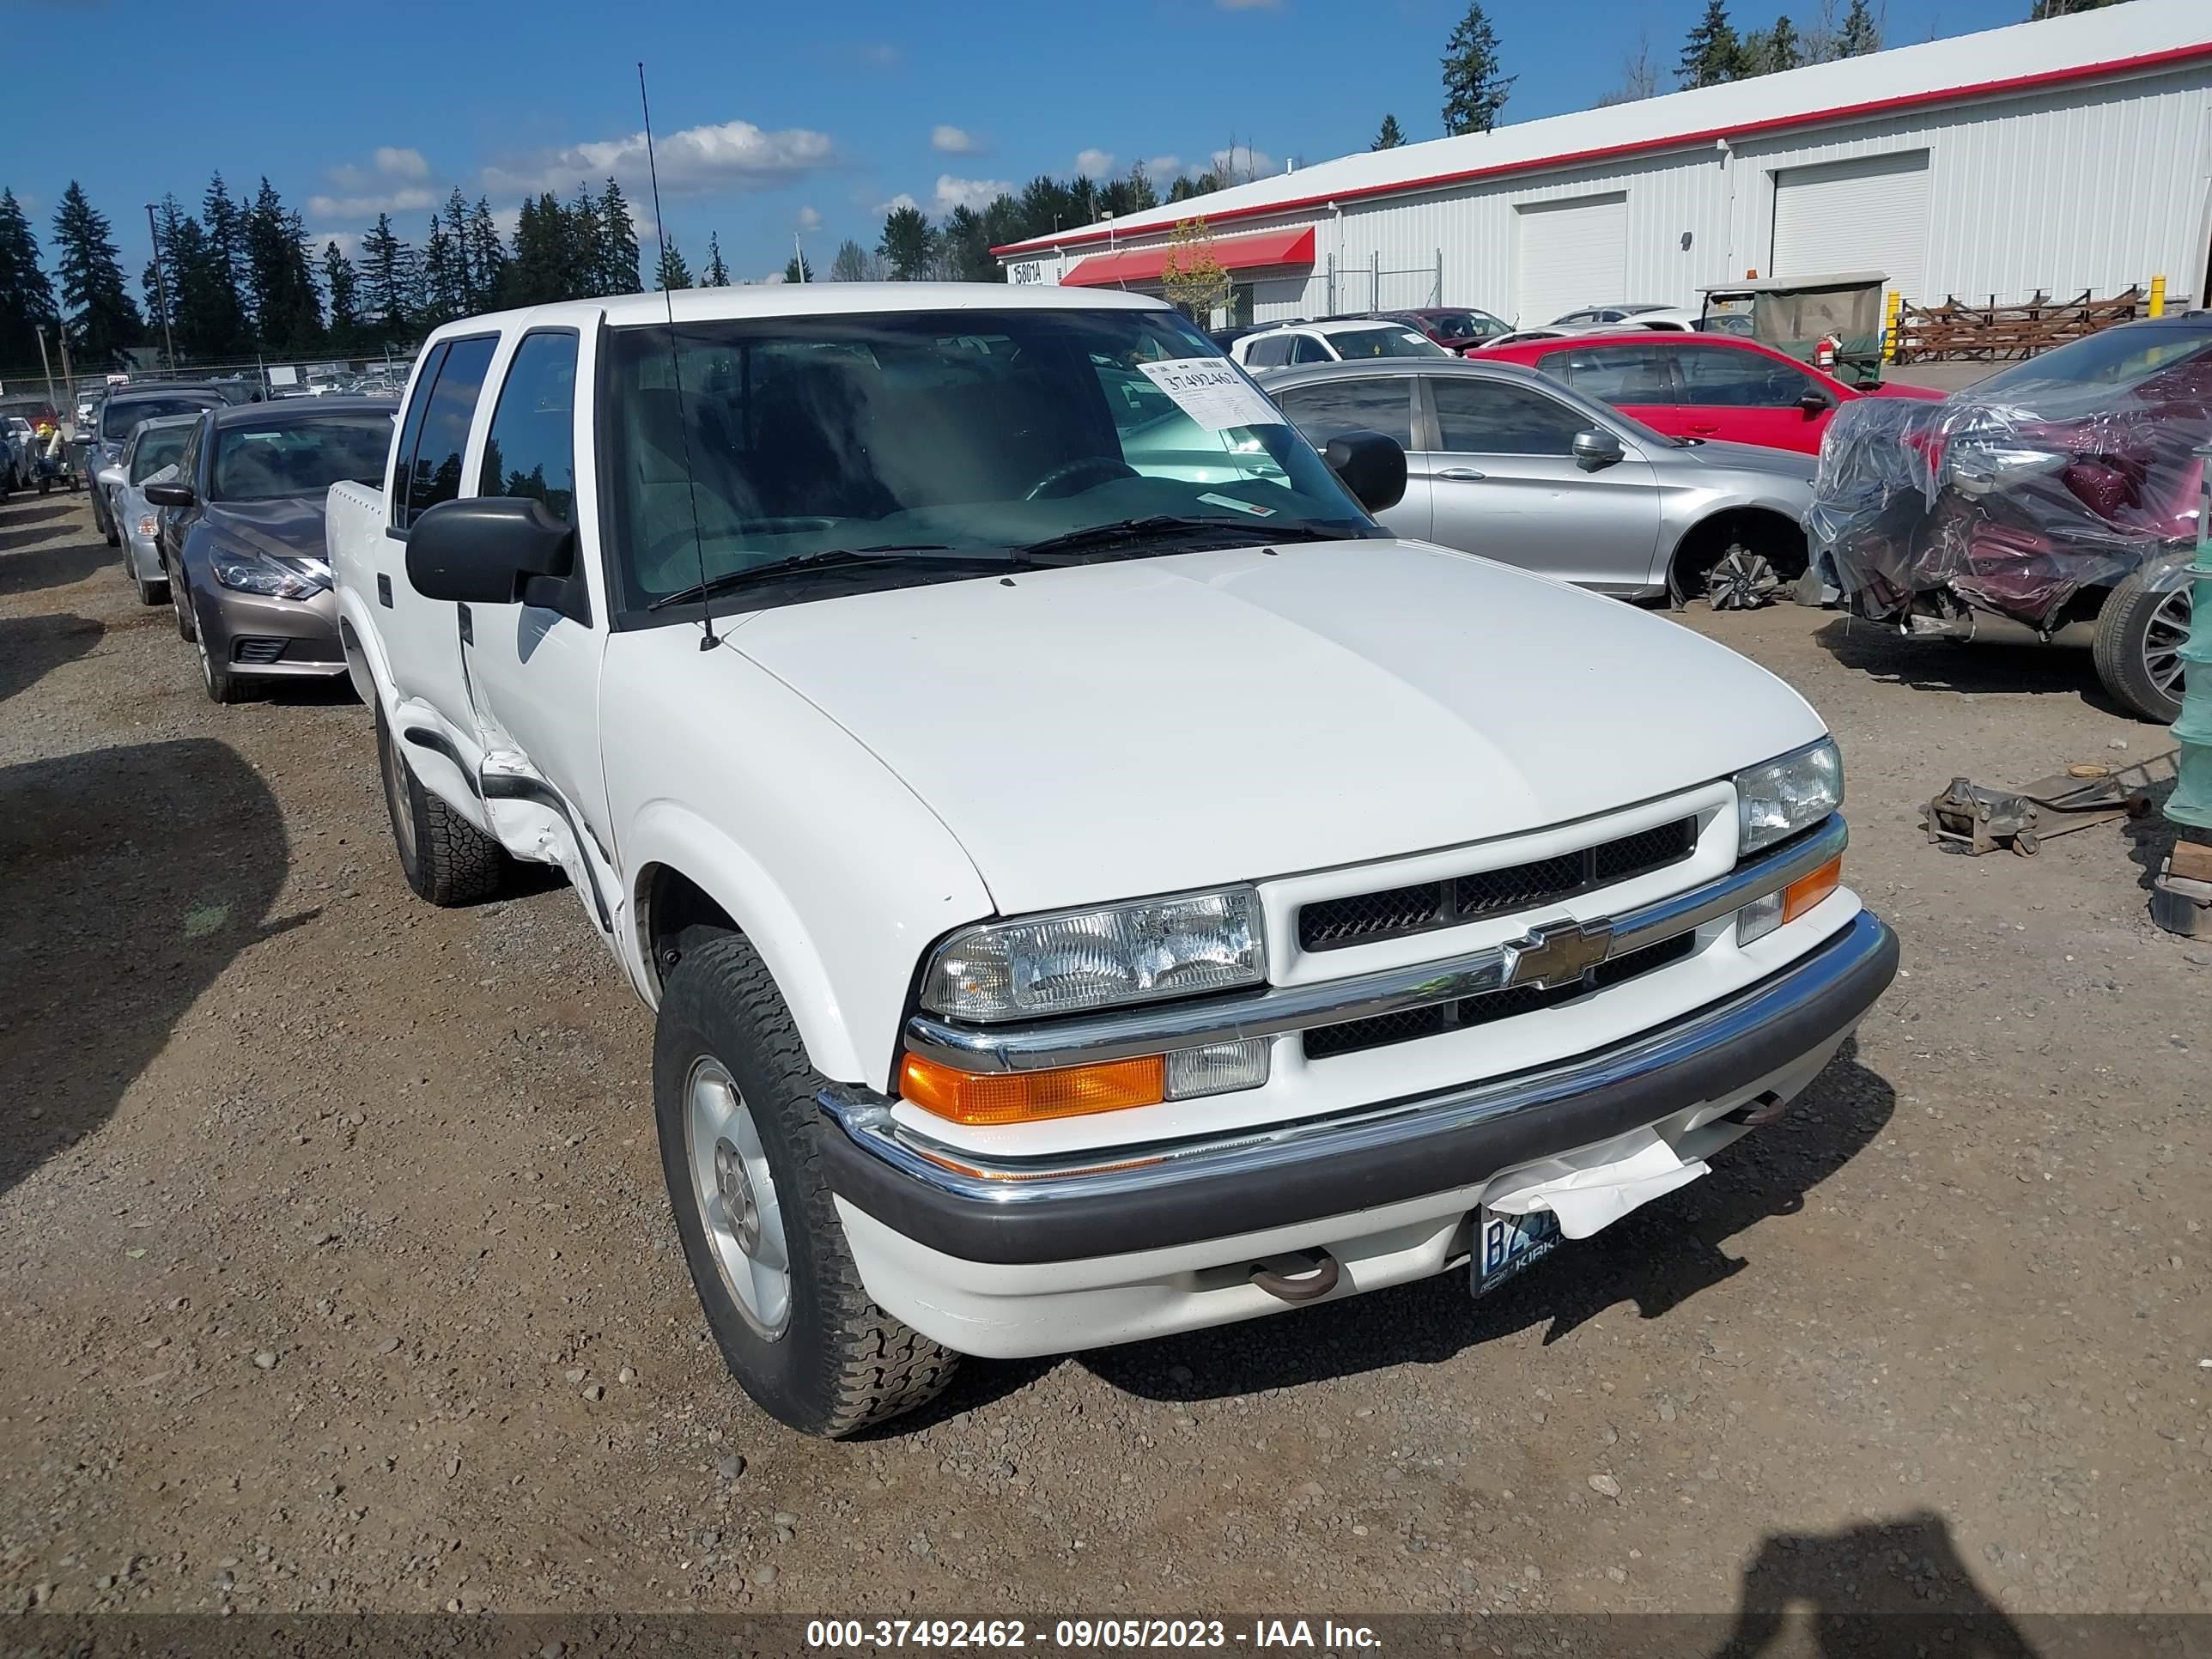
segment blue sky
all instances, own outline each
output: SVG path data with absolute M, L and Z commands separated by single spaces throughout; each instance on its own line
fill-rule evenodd
M 9 78 L 0 175 L 29 206 L 45 242 L 53 203 L 73 176 L 111 219 L 134 279 L 148 255 L 143 204 L 169 191 L 195 204 L 212 170 L 249 195 L 264 172 L 316 236 L 356 237 L 384 206 L 414 241 L 451 185 L 509 211 L 526 191 L 617 173 L 642 217 L 646 210 L 635 61 L 647 63 L 666 219 L 696 270 L 714 229 L 737 276 L 780 270 L 797 230 L 818 269 L 847 234 L 873 246 L 886 204 L 905 197 L 935 214 L 1035 175 L 1170 158 L 1194 174 L 1234 141 L 1274 166 L 1364 149 L 1386 110 L 1417 140 L 1440 134 L 1437 58 L 1465 0 L 1142 0 L 1081 7 L 981 0 L 933 6 L 858 0 L 821 5 L 541 1 L 524 3 L 204 5 L 180 10 L 168 4 L 62 3 L 11 8 L 6 35 L 35 72 Z M 1490 9 L 1515 85 L 1504 118 L 1522 120 L 1588 106 L 1615 82 L 1640 33 L 1669 68 L 1704 0 L 1498 0 Z M 1887 40 L 1900 45 L 2021 21 L 2028 0 L 1886 0 Z M 1739 29 L 1772 21 L 1760 0 L 1735 15 Z

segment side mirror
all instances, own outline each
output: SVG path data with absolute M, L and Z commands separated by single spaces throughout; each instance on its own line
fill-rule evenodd
M 408 530 L 405 562 L 408 580 L 419 594 L 434 600 L 492 605 L 519 604 L 526 581 L 532 576 L 565 578 L 572 574 L 574 560 L 574 529 L 550 514 L 540 501 L 529 497 L 488 497 L 448 501 L 428 509 Z
M 194 491 L 187 485 L 175 482 L 149 482 L 143 486 L 143 492 L 149 505 L 168 507 L 187 507 L 194 501 Z
M 1809 416 L 1817 416 L 1826 411 L 1832 406 L 1829 398 L 1818 388 L 1808 387 L 1797 400 L 1798 406 Z
M 1322 459 L 1364 507 L 1376 514 L 1398 504 L 1404 496 L 1407 482 L 1407 461 L 1404 449 L 1392 438 L 1373 430 L 1352 429 L 1329 438 L 1322 449 Z
M 1586 471 L 1596 471 L 1617 464 L 1625 459 L 1626 451 L 1619 438 L 1607 429 L 1593 428 L 1578 432 L 1572 440 L 1571 453 L 1577 465 Z

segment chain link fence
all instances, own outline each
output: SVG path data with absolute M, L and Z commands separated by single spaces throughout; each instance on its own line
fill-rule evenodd
M 1378 252 L 1364 264 L 1342 264 L 1332 253 L 1327 266 L 1328 313 L 1423 308 L 1443 305 L 1443 264 L 1442 250 L 1438 248 L 1432 264 L 1420 267 L 1384 268 Z

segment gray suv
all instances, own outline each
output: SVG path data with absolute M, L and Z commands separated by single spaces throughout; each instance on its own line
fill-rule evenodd
M 1407 487 L 1401 502 L 1377 516 L 1397 536 L 1425 539 L 1631 599 L 1711 592 L 1717 603 L 1754 587 L 1768 595 L 1803 573 L 1808 557 L 1802 520 L 1810 501 L 1816 459 L 1793 452 L 1669 437 L 1519 365 L 1443 357 L 1350 362 L 1288 369 L 1261 376 L 1261 386 L 1316 447 L 1349 429 L 1373 429 L 1391 437 L 1407 451 Z

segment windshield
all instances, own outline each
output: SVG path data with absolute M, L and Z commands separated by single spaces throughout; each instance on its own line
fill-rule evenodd
M 1469 310 L 1427 313 L 1425 320 L 1432 335 L 1452 340 L 1488 339 L 1508 332 L 1507 325 L 1500 319 L 1488 313 Z
M 1372 523 L 1310 447 L 1210 341 L 1178 314 L 1166 311 L 1025 309 L 804 317 L 699 323 L 671 333 L 665 326 L 615 329 L 609 337 L 612 518 L 628 605 L 636 610 L 707 580 L 821 552 L 902 548 L 872 563 L 878 580 L 921 580 L 950 553 L 995 556 L 1099 527 L 1167 516 L 1218 522 L 1220 545 L 1291 534 L 1373 535 Z M 1138 550 L 1181 550 L 1166 537 Z
M 2123 388 L 2163 369 L 2212 351 L 2212 334 L 2199 327 L 2187 326 L 2115 327 L 2078 339 L 1991 375 L 1973 387 L 1976 398 L 2015 397 L 2027 389 L 2041 387 Z
M 245 425 L 219 428 L 214 466 L 211 500 L 236 502 L 307 496 L 320 498 L 332 484 L 342 482 L 380 483 L 392 440 L 392 422 L 390 416 L 374 411 L 258 426 Z
M 125 438 L 141 422 L 176 415 L 196 414 L 220 401 L 211 398 L 137 398 L 125 402 L 108 401 L 100 416 L 100 431 L 104 439 L 118 441 Z
M 1449 356 L 1453 355 L 1423 334 L 1402 325 L 1393 325 L 1370 328 L 1329 331 L 1326 337 L 1329 345 L 1345 360 L 1363 360 L 1380 358 Z
M 186 441 L 194 428 L 190 423 L 152 428 L 141 434 L 133 454 L 129 483 L 138 484 L 155 472 L 179 461 Z

